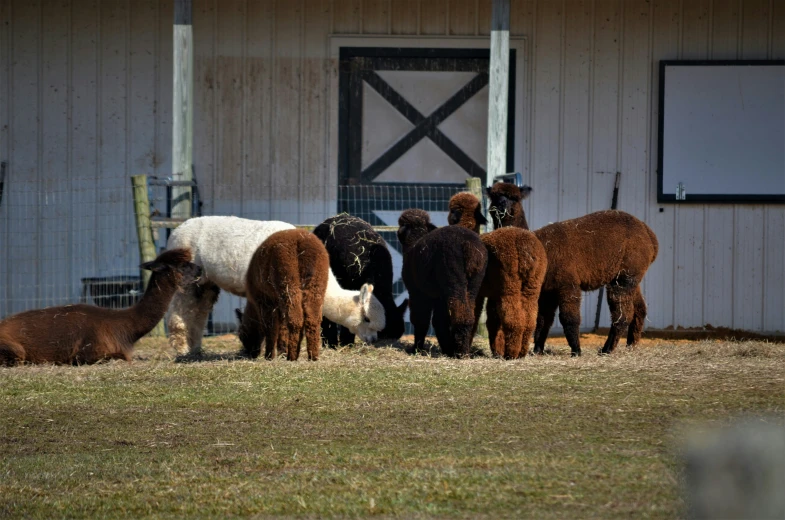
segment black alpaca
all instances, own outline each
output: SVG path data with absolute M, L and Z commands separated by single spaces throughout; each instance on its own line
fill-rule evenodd
M 404 333 L 404 313 L 408 304 L 408 299 L 397 307 L 393 295 L 393 277 L 392 258 L 381 235 L 374 231 L 371 225 L 359 218 L 343 213 L 327 219 L 314 229 L 314 233 L 324 244 L 330 257 L 330 266 L 341 287 L 350 290 L 359 290 L 367 282 L 374 286 L 374 294 L 385 309 L 386 325 L 379 333 L 379 339 L 399 339 Z M 323 335 L 329 348 L 355 343 L 355 335 L 345 327 L 341 327 L 339 336 L 339 325 L 323 317 L 322 324 Z

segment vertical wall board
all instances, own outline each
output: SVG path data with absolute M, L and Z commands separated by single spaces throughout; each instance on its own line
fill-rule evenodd
M 711 8 L 710 45 L 710 52 L 708 57 L 711 59 L 736 59 L 737 57 L 739 42 L 739 18 L 740 14 L 739 10 L 740 6 L 738 0 L 713 0 Z
M 362 0 L 362 34 L 388 34 L 390 19 L 390 0 Z M 320 12 L 324 6 L 318 2 L 314 4 L 308 4 L 307 11 Z M 325 33 L 322 29 L 321 34 Z
M 420 0 L 397 0 L 392 2 L 390 8 L 391 10 L 390 15 L 391 33 L 394 35 L 417 35 L 419 31 Z M 336 18 L 339 14 L 335 12 L 333 17 Z
M 129 142 L 129 175 L 143 174 L 153 175 L 157 161 L 156 152 L 156 109 L 157 81 L 159 74 L 171 74 L 170 70 L 162 71 L 158 70 L 157 65 L 159 30 L 158 20 L 159 12 L 157 0 L 141 0 L 135 1 L 130 12 L 131 49 L 130 56 L 129 114 L 128 138 Z
M 519 127 L 522 131 L 515 135 L 516 145 L 520 150 L 520 159 L 517 164 L 527 184 L 532 185 L 530 163 L 531 153 L 532 124 L 530 104 L 533 83 L 532 74 L 534 28 L 536 7 L 536 0 L 526 0 L 524 1 L 511 2 L 510 11 L 510 31 L 511 37 L 525 37 L 526 41 L 523 48 L 524 58 L 523 82 L 522 89 L 523 102 L 516 109 L 515 117 L 521 120 Z M 530 199 L 526 199 L 523 204 L 527 215 L 531 215 Z
M 361 16 L 362 8 L 362 0 L 333 0 L 333 34 L 360 34 L 362 25 L 362 20 Z M 283 21 L 283 12 L 276 12 L 276 18 Z M 281 6 L 281 4 L 276 5 Z
M 72 3 L 70 30 L 71 36 L 70 87 L 71 183 L 70 246 L 74 256 L 69 283 L 78 284 L 82 277 L 98 276 L 94 263 L 95 253 L 97 249 L 97 236 L 95 232 L 97 191 L 100 175 L 98 167 L 99 136 L 97 116 L 98 112 L 99 80 L 99 50 L 102 44 L 100 36 L 100 8 L 98 0 Z M 130 188 L 126 194 L 131 197 Z
M 217 81 L 215 41 L 217 37 L 217 27 L 216 0 L 195 0 L 192 9 L 193 17 L 194 71 L 193 76 L 194 86 L 193 90 L 194 100 L 193 127 L 193 153 L 194 175 L 199 186 L 199 192 L 203 205 L 202 212 L 213 213 L 214 184 L 219 173 L 216 164 L 216 87 Z M 249 9 L 249 24 L 254 18 L 254 9 Z M 265 33 L 264 27 L 260 26 L 258 33 Z M 172 73 L 161 70 L 161 76 Z M 260 122 L 267 119 L 258 114 Z M 263 4 L 255 3 L 256 7 Z
M 733 296 L 734 222 L 734 205 L 707 205 L 705 212 L 706 218 L 705 222 L 704 281 L 704 322 L 713 326 L 732 323 L 733 319 Z
M 68 93 L 69 31 L 68 21 L 70 16 L 69 5 L 57 0 L 44 0 L 42 6 L 41 87 L 41 117 L 39 122 L 42 146 L 40 150 L 42 154 L 40 176 L 44 192 L 40 198 L 40 205 L 38 209 L 39 227 L 39 249 L 37 253 L 40 271 L 37 298 L 46 306 L 65 303 L 70 295 L 65 293 L 66 286 L 60 283 L 70 272 L 69 259 L 65 254 L 69 240 L 67 223 L 70 212 L 70 173 L 68 167 L 69 141 L 69 97 Z
M 0 71 L 4 71 L 0 75 L 0 161 L 9 162 L 10 150 L 9 138 L 11 101 L 10 90 L 10 53 L 11 47 L 10 34 L 11 2 L 0 2 L 0 20 L 5 21 L 0 23 Z M 10 214 L 7 203 L 3 204 L 0 200 L 0 316 L 5 316 L 6 304 L 10 297 L 8 285 L 8 252 L 9 248 L 8 237 L 10 230 L 9 222 Z
M 158 68 L 160 72 L 157 83 L 156 120 L 156 175 L 160 177 L 168 177 L 172 175 L 172 163 L 171 158 L 172 150 L 173 70 L 173 36 L 174 0 L 159 0 L 159 9 L 158 22 L 159 26 L 158 55 Z M 197 179 L 200 172 L 196 171 Z
M 591 108 L 591 66 L 592 52 L 591 31 L 580 30 L 587 19 L 591 19 L 592 7 L 592 0 L 582 0 L 569 3 L 569 8 L 565 13 L 565 47 L 563 89 L 562 131 L 560 185 L 559 219 L 564 220 L 588 214 L 587 204 L 588 178 L 591 174 L 588 162 L 589 158 L 589 116 Z
M 244 87 L 244 94 L 246 107 L 245 118 L 246 164 L 243 179 L 243 188 L 246 206 L 243 216 L 264 220 L 271 218 L 273 196 L 270 189 L 271 181 L 271 158 L 270 139 L 272 124 L 273 99 L 272 94 L 272 67 L 274 7 L 270 2 L 249 2 L 246 16 L 248 29 L 246 36 L 246 81 Z M 329 23 L 329 18 L 324 22 Z
M 678 206 L 676 210 L 675 251 L 675 280 L 673 297 L 675 322 L 673 326 L 692 327 L 699 327 L 703 325 L 703 294 L 704 222 L 704 215 L 702 206 L 693 207 L 689 206 Z
M 100 29 L 101 41 L 99 60 L 100 74 L 99 109 L 99 148 L 98 159 L 100 179 L 98 183 L 97 212 L 94 227 L 96 231 L 97 243 L 95 261 L 97 272 L 91 276 L 134 274 L 125 270 L 123 264 L 129 244 L 125 241 L 126 237 L 117 231 L 125 215 L 121 214 L 122 203 L 129 197 L 128 184 L 128 136 L 127 132 L 129 89 L 129 16 L 129 1 L 107 2 L 101 5 Z
M 532 228 L 536 229 L 559 219 L 558 208 L 559 199 L 560 153 L 562 82 L 562 68 L 560 63 L 564 45 L 563 24 L 563 2 L 543 2 L 538 5 L 534 46 L 533 71 L 535 81 L 532 100 L 534 124 L 534 132 L 531 151 L 533 158 L 532 184 L 534 188 L 530 204 L 532 211 L 529 223 Z
M 611 205 L 616 172 L 620 167 L 618 160 L 619 115 L 620 111 L 619 102 L 621 74 L 622 30 L 623 22 L 621 4 L 618 0 L 595 0 L 594 5 L 594 13 L 590 19 L 593 35 L 590 108 L 591 112 L 589 123 L 589 151 L 590 155 L 586 180 L 586 213 L 609 209 Z M 583 319 L 583 328 L 593 327 L 595 320 L 599 291 L 592 291 L 584 295 Z M 607 327 L 610 323 L 610 314 L 606 299 L 604 296 L 600 308 L 600 327 Z M 625 174 L 621 179 L 621 186 L 625 185 L 627 179 Z
M 247 145 L 243 125 L 246 101 L 243 96 L 244 72 L 244 44 L 246 24 L 245 1 L 241 0 L 221 1 L 217 14 L 216 87 L 216 139 L 217 149 L 216 160 L 218 176 L 216 183 L 214 196 L 216 209 L 220 209 L 220 214 L 241 214 L 244 200 L 243 185 L 243 154 Z
M 620 167 L 624 180 L 621 184 L 619 192 L 619 208 L 645 220 L 648 201 L 649 146 L 650 128 L 649 124 L 651 72 L 652 56 L 650 46 L 651 4 L 648 0 L 625 1 L 624 14 L 622 70 L 621 113 L 621 136 Z
M 420 3 L 420 32 L 424 35 L 445 35 L 447 32 L 447 9 L 448 7 L 447 0 L 430 0 Z
M 328 106 L 325 100 L 329 98 L 330 92 L 329 76 L 325 58 L 327 41 L 325 37 L 330 6 L 326 0 L 320 0 L 317 4 L 304 12 L 304 42 L 302 114 L 301 147 L 301 167 L 304 183 L 302 190 L 303 203 L 300 208 L 299 221 L 303 223 L 318 223 L 334 213 L 333 207 L 337 200 L 337 190 L 335 185 L 329 183 L 327 158 L 328 114 Z M 386 16 L 390 14 L 385 10 Z
M 492 2 L 480 0 L 478 4 L 478 34 L 482 36 L 489 36 L 490 34 L 492 15 Z M 543 0 L 539 0 L 541 4 Z M 547 0 L 545 1 L 551 2 L 551 0 Z
M 769 34 L 770 27 L 769 20 L 770 12 L 769 12 L 771 0 L 744 0 L 742 3 L 742 14 L 741 39 L 742 39 L 740 59 L 766 59 L 770 56 L 768 52 Z M 775 32 L 782 32 L 782 25 L 781 23 Z
M 275 88 L 274 92 L 275 106 L 273 117 L 274 176 L 276 185 L 275 219 L 295 222 L 297 218 L 300 199 L 300 171 L 301 105 L 302 45 L 303 47 L 302 22 L 303 13 L 299 2 L 279 1 L 276 6 L 275 46 L 276 50 L 274 72 Z
M 172 74 L 170 69 L 163 71 L 159 70 L 160 12 L 159 2 L 155 0 L 142 0 L 132 3 L 129 13 L 130 34 L 127 136 L 128 144 L 128 158 L 127 175 L 124 181 L 126 193 L 122 199 L 125 233 L 133 243 L 128 243 L 130 255 L 127 263 L 130 275 L 134 265 L 139 263 L 138 257 L 133 254 L 139 250 L 136 244 L 137 233 L 135 220 L 133 217 L 133 195 L 128 177 L 139 174 L 156 175 L 156 166 L 160 161 L 158 155 L 158 142 L 156 118 L 158 99 L 158 84 L 161 74 Z M 159 243 L 162 248 L 165 244 L 166 231 L 162 229 L 159 233 L 163 238 Z M 165 205 L 156 203 L 156 210 L 165 211 Z
M 710 20 L 711 0 L 692 0 L 684 3 L 682 16 L 683 24 L 681 54 L 681 59 L 705 59 L 709 57 L 711 29 Z
M 648 306 L 647 327 L 662 328 L 675 325 L 674 298 L 674 278 L 675 264 L 674 253 L 675 220 L 677 209 L 673 204 L 662 205 L 656 204 L 658 160 L 656 152 L 649 155 L 650 172 L 648 193 L 649 201 L 649 211 L 646 221 L 656 235 L 659 243 L 658 257 L 650 268 L 644 280 L 643 290 Z M 659 73 L 658 62 L 662 59 L 674 59 L 678 57 L 679 47 L 680 19 L 679 3 L 666 0 L 655 0 L 653 5 L 652 42 L 652 66 L 650 121 L 651 121 L 650 150 L 658 150 L 658 123 L 659 105 L 655 100 L 659 100 Z
M 769 332 L 774 331 L 785 332 L 785 262 L 783 258 L 785 251 L 785 208 L 778 206 L 768 206 L 765 210 L 765 258 L 764 262 L 765 270 L 763 277 L 763 322 L 762 329 Z
M 8 256 L 11 313 L 28 308 L 36 299 L 36 289 L 40 258 L 37 257 L 40 235 L 38 213 L 41 151 L 38 120 L 41 116 L 40 96 L 41 8 L 41 2 L 29 2 L 25 0 L 13 2 L 14 28 L 12 33 L 11 64 L 12 69 L 11 90 L 11 158 L 6 176 L 6 190 L 3 203 L 10 206 Z
M 588 174 L 588 212 L 598 211 L 610 208 L 615 177 L 615 172 L 621 167 L 617 162 L 618 123 L 619 111 L 618 101 L 619 97 L 621 38 L 621 18 L 620 2 L 616 0 L 596 0 L 593 24 L 594 30 L 591 97 L 590 145 L 591 161 Z M 621 178 L 622 186 L 627 182 L 626 175 Z
M 475 31 L 477 27 L 477 3 L 473 0 L 449 0 L 448 4 L 449 16 L 449 23 L 448 34 L 452 36 L 470 36 L 475 35 Z
M 771 54 L 770 59 L 785 59 L 785 30 L 782 29 L 785 27 L 785 2 L 774 0 L 772 3 L 771 38 Z
M 738 205 L 735 210 L 736 215 L 735 238 L 734 246 L 736 257 L 734 264 L 734 305 L 733 328 L 747 330 L 762 330 L 763 321 L 764 255 L 765 222 L 763 208 L 758 206 Z

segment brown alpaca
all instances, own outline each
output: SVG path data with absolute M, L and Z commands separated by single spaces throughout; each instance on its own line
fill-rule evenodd
M 539 240 L 530 231 L 517 228 L 503 228 L 480 236 L 488 252 L 488 265 L 475 306 L 475 324 L 481 312 L 483 301 L 487 296 L 487 326 L 492 350 L 495 356 L 513 359 L 525 356 L 537 322 L 538 300 L 547 269 L 547 259 L 546 252 Z
M 581 317 L 580 310 L 582 291 L 591 291 L 605 286 L 611 315 L 611 329 L 600 354 L 612 353 L 626 330 L 628 346 L 635 345 L 640 339 L 647 311 L 639 284 L 658 252 L 658 242 L 655 234 L 644 222 L 625 212 L 611 210 L 595 212 L 578 218 L 551 224 L 534 232 L 546 250 L 548 262 L 547 272 L 541 289 L 535 339 L 535 353 L 542 353 L 558 307 L 560 320 L 573 355 L 581 355 L 579 332 Z M 498 183 L 488 190 L 491 200 L 491 213 L 495 228 L 510 226 L 522 227 L 525 221 L 520 201 L 510 196 L 510 186 Z
M 153 271 L 145 294 L 136 305 L 127 309 L 107 309 L 83 304 L 54 307 L 24 312 L 10 317 L 0 323 L 0 365 L 13 365 L 21 363 L 89 364 L 108 359 L 122 359 L 130 361 L 134 343 L 151 331 L 163 318 L 171 300 L 178 288 L 196 281 L 201 273 L 201 268 L 191 262 L 192 256 L 188 249 L 174 249 L 161 254 L 153 261 L 142 264 L 141 268 Z
M 246 277 L 247 306 L 245 312 L 237 315 L 241 320 L 239 335 L 246 356 L 256 358 L 261 351 L 261 341 L 265 339 L 265 358 L 272 359 L 276 353 L 286 351 L 288 360 L 293 361 L 298 359 L 303 336 L 307 342 L 308 359 L 314 361 L 318 359 L 321 344 L 320 333 L 324 300 L 328 282 L 329 256 L 322 242 L 314 235 L 304 230 L 294 229 L 272 233 L 255 251 L 250 262 Z
M 529 228 L 521 202 L 531 194 L 532 188 L 526 185 L 520 188 L 514 184 L 498 182 L 492 186 L 487 188 L 487 193 L 491 201 L 489 211 L 494 225 L 494 229 L 498 229 L 502 227 L 517 227 L 525 229 Z M 500 225 L 501 220 L 504 224 Z
M 511 359 L 525 356 L 536 325 L 539 293 L 547 268 L 546 253 L 542 245 L 532 232 L 515 227 L 507 227 L 480 236 L 488 252 L 488 264 L 475 308 L 475 324 L 480 316 L 484 299 L 488 297 L 487 314 L 487 324 L 491 346 L 494 355 Z M 459 193 L 450 199 L 448 222 L 479 233 L 480 225 L 487 224 L 478 198 L 468 193 Z
M 481 225 L 487 225 L 487 220 L 483 214 L 481 205 L 477 197 L 470 193 L 466 192 L 462 192 L 451 197 L 448 207 L 449 208 L 448 221 L 448 225 L 458 225 L 473 231 L 479 234 Z

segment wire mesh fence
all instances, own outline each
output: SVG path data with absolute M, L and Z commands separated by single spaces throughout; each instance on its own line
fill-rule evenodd
M 34 182 L 6 184 L 0 207 L 0 318 L 30 309 L 81 302 L 112 308 L 123 308 L 134 304 L 143 292 L 142 274 L 138 266 L 141 260 L 131 184 L 126 180 L 106 187 L 93 182 L 40 185 Z M 397 220 L 401 211 L 408 208 L 419 208 L 429 211 L 435 225 L 446 225 L 447 205 L 451 195 L 467 189 L 463 184 L 440 185 L 386 184 L 299 188 L 295 186 L 268 186 L 275 196 L 261 197 L 237 196 L 234 186 L 214 185 L 208 190 L 202 189 L 201 215 L 232 215 L 259 220 L 281 220 L 298 225 L 317 225 L 330 216 L 344 212 L 360 217 L 375 226 L 397 228 Z M 245 299 L 223 292 L 208 324 L 207 334 L 221 334 L 235 331 L 234 308 L 244 308 Z M 402 252 L 394 231 L 384 230 L 380 232 L 387 243 L 393 259 L 395 291 L 399 302 L 405 298 L 405 289 L 401 280 Z M 166 218 L 168 207 L 166 187 L 149 185 L 148 192 L 151 216 Z M 156 253 L 164 250 L 170 230 L 162 228 L 152 230 Z M 264 193 L 266 187 L 260 187 L 257 192 Z

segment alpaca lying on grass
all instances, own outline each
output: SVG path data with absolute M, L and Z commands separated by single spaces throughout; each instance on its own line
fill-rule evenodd
M 487 300 L 487 325 L 492 352 L 497 356 L 512 359 L 525 356 L 536 326 L 539 294 L 547 268 L 546 252 L 538 239 L 530 231 L 514 227 L 507 227 L 479 236 L 488 251 L 488 264 L 475 309 L 475 324 L 479 318 L 485 297 Z M 459 193 L 452 197 L 449 203 L 450 214 L 447 221 L 452 225 L 461 226 L 479 233 L 480 225 L 488 223 L 482 214 L 481 202 L 474 195 L 467 193 Z
M 265 342 L 265 357 L 270 360 L 279 352 L 286 352 L 288 361 L 298 360 L 303 336 L 307 342 L 308 359 L 314 361 L 318 359 L 320 348 L 320 326 L 329 270 L 329 258 L 324 246 L 318 238 L 307 231 L 294 229 L 275 232 L 261 244 L 252 256 L 246 276 L 246 291 L 247 303 L 245 312 L 241 314 L 241 322 L 238 334 L 245 354 L 253 359 L 259 355 L 263 338 Z
M 327 219 L 314 229 L 314 233 L 324 244 L 330 257 L 330 266 L 341 287 L 352 290 L 360 290 L 365 283 L 372 284 L 374 288 L 373 293 L 385 309 L 386 327 L 379 332 L 379 339 L 399 339 L 404 333 L 404 314 L 408 304 L 408 299 L 398 306 L 394 302 L 392 258 L 382 237 L 374 231 L 371 225 L 359 218 L 343 213 Z M 328 346 L 334 348 L 341 344 L 354 344 L 354 333 L 346 328 L 341 328 L 340 341 L 336 324 L 326 318 L 322 322 L 323 335 Z
M 108 309 L 82 304 L 61 306 L 29 311 L 14 315 L 0 322 L 0 365 L 24 363 L 91 364 L 102 360 L 119 359 L 130 361 L 134 344 L 153 329 L 163 318 L 169 304 L 178 288 L 192 285 L 200 276 L 201 268 L 191 262 L 191 253 L 185 249 L 175 249 L 164 252 L 153 261 L 142 264 L 142 268 L 153 272 L 143 297 L 132 307 L 125 309 Z
M 474 307 L 487 266 L 487 252 L 479 237 L 474 233 L 461 227 L 449 226 L 437 229 L 431 222 L 427 212 L 417 209 L 409 209 L 400 214 L 398 237 L 404 249 L 402 276 L 409 293 L 410 317 L 414 330 L 416 351 L 423 349 L 426 334 L 433 314 L 433 325 L 442 353 L 454 357 L 469 357 L 475 322 Z
M 168 242 L 168 248 L 187 247 L 193 252 L 195 263 L 204 269 L 204 274 L 199 283 L 178 294 L 172 302 L 170 315 L 168 319 L 170 345 L 179 353 L 200 354 L 203 331 L 210 312 L 217 299 L 221 289 L 242 297 L 246 296 L 245 281 L 247 269 L 254 252 L 274 232 L 295 228 L 290 224 L 278 221 L 257 221 L 227 216 L 208 216 L 190 219 L 173 231 Z M 330 270 L 323 310 L 324 316 L 347 328 L 367 342 L 376 341 L 378 332 L 385 327 L 384 308 L 372 293 L 374 288 L 367 284 L 363 286 L 367 298 L 361 298 L 361 292 L 342 289 Z
M 611 326 L 608 337 L 600 353 L 605 354 L 612 352 L 626 331 L 628 347 L 634 345 L 640 340 L 647 310 L 639 284 L 658 252 L 658 242 L 655 234 L 644 222 L 625 212 L 611 210 L 597 212 L 577 218 L 548 225 L 533 232 L 546 250 L 548 266 L 540 294 L 534 352 L 542 353 L 558 307 L 560 321 L 574 356 L 581 353 L 579 337 L 581 293 L 605 287 L 611 315 Z M 487 189 L 491 202 L 491 213 L 495 228 L 510 226 L 528 228 L 520 200 L 522 190 L 511 184 L 497 183 Z

